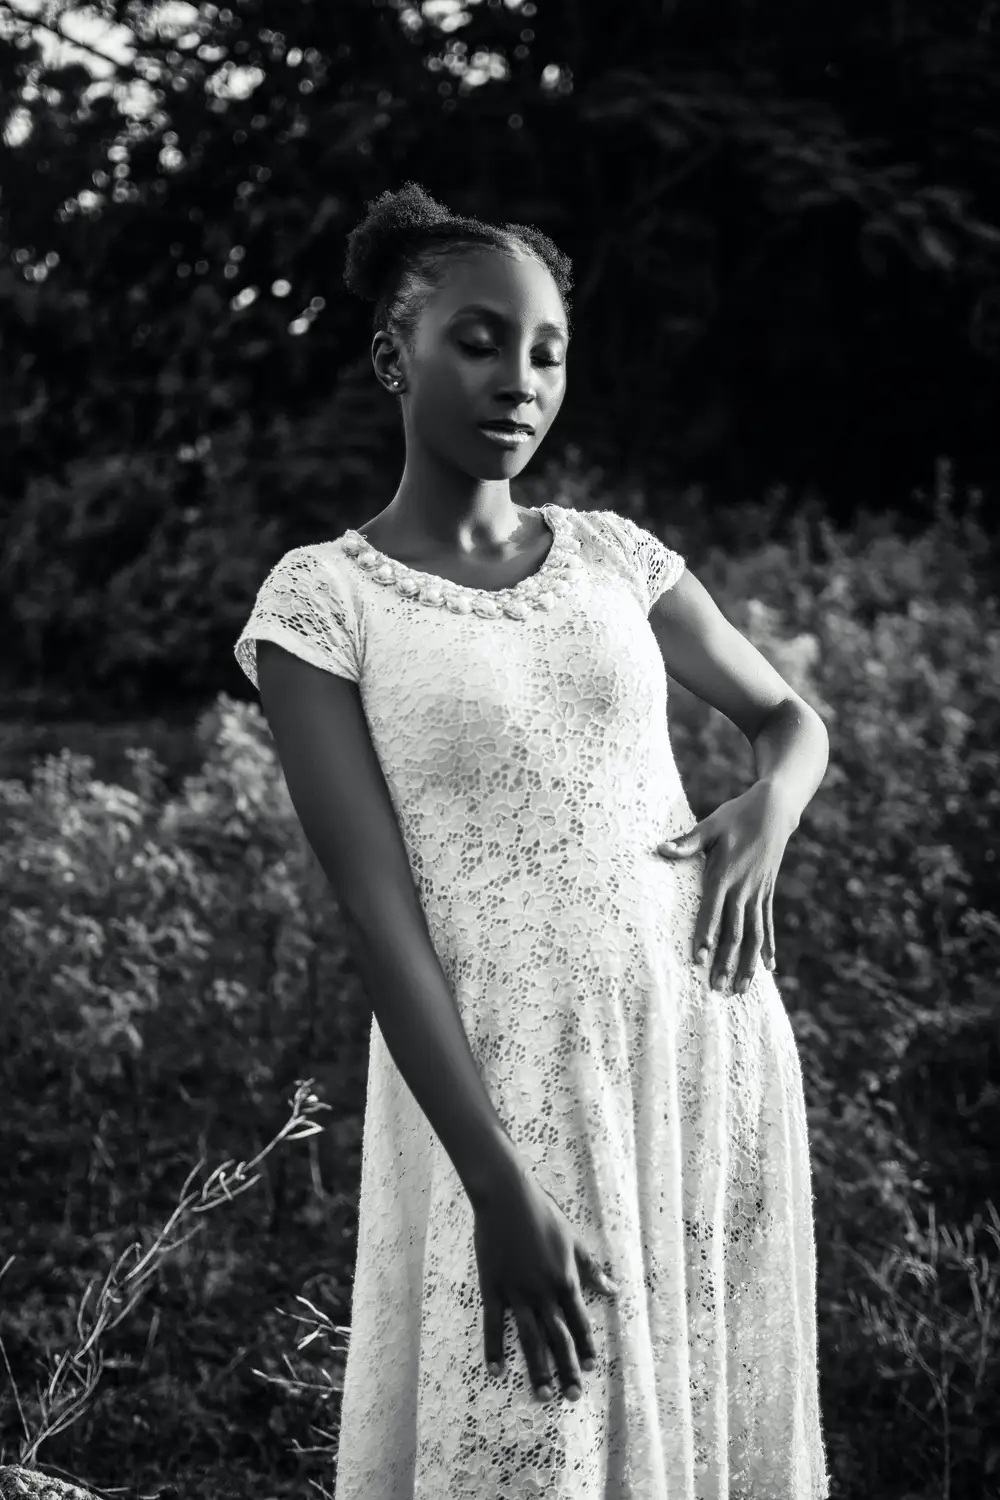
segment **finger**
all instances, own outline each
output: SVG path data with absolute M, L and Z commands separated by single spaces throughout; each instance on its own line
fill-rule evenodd
M 484 1351 L 487 1368 L 495 1367 L 495 1373 L 502 1373 L 504 1361 L 504 1342 L 505 1306 L 502 1299 L 494 1295 L 484 1296 Z
M 539 1324 L 532 1309 L 525 1304 L 516 1304 L 513 1309 L 530 1382 L 536 1393 L 546 1399 L 543 1393 L 547 1391 L 554 1395 L 555 1385 L 545 1341 Z
M 758 898 L 745 912 L 744 936 L 740 951 L 734 990 L 741 993 L 746 993 L 756 971 L 764 938 L 764 920 L 761 902 Z
M 545 1335 L 555 1363 L 555 1367 L 563 1391 L 571 1401 L 578 1399 L 582 1391 L 582 1375 L 573 1340 L 565 1321 L 560 1302 L 539 1309 L 535 1315 Z
M 721 935 L 713 964 L 712 989 L 723 990 L 734 975 L 738 954 L 742 943 L 744 919 L 742 902 L 736 892 L 730 891 L 724 904 Z
M 599 1261 L 585 1246 L 577 1244 L 575 1254 L 581 1285 L 587 1285 L 604 1295 L 616 1296 L 619 1290 L 617 1284 L 606 1275 Z
M 710 965 L 722 922 L 724 893 L 718 885 L 706 879 L 703 890 L 701 904 L 695 926 L 694 943 L 695 962 L 706 967 Z
M 581 1369 L 591 1371 L 596 1366 L 596 1346 L 591 1321 L 583 1299 L 582 1288 L 578 1280 L 562 1300 L 561 1306 L 568 1330 L 574 1342 Z

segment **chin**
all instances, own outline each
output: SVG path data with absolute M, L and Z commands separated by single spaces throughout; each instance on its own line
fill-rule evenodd
M 480 478 L 489 478 L 499 474 L 508 477 L 519 473 L 528 466 L 541 444 L 537 442 L 527 446 L 527 453 L 523 448 L 509 449 L 497 448 L 494 455 L 477 455 L 474 471 Z
M 531 454 L 525 455 L 520 452 L 498 452 L 497 456 L 493 463 L 485 463 L 481 461 L 479 466 L 485 470 L 484 477 L 498 471 L 506 475 L 515 474 L 526 468 L 533 456 L 533 450 Z

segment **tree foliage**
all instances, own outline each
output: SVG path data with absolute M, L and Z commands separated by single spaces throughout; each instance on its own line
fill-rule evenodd
M 850 514 L 865 483 L 868 503 L 900 504 L 942 453 L 952 455 L 961 480 L 993 484 L 1000 342 L 997 52 L 989 11 L 966 5 L 767 7 L 738 0 L 715 5 L 514 0 L 338 0 L 337 5 L 257 3 L 169 12 L 119 0 L 97 8 L 114 30 L 60 57 L 44 49 L 94 8 L 60 1 L 29 19 L 12 0 L 0 0 L 0 83 L 6 139 L 0 218 L 0 287 L 5 395 L 0 424 L 5 476 L 0 507 L 16 547 L 3 576 L 6 598 L 21 587 L 33 529 L 59 554 L 66 512 L 80 493 L 103 514 L 81 550 L 106 543 L 128 573 L 150 528 L 145 504 L 115 485 L 115 464 L 134 469 L 176 530 L 193 505 L 213 521 L 218 450 L 245 454 L 242 503 L 267 545 L 252 559 L 258 576 L 272 557 L 266 516 L 301 525 L 300 497 L 282 490 L 281 472 L 310 434 L 325 481 L 314 502 L 325 535 L 364 519 L 400 472 L 397 418 L 370 374 L 365 312 L 340 285 L 345 237 L 372 195 L 413 175 L 458 211 L 539 224 L 575 257 L 579 327 L 559 434 L 613 474 L 662 490 L 703 482 L 711 500 L 743 500 L 778 480 L 795 492 L 820 479 L 835 512 Z M 69 546 L 58 563 L 74 595 L 90 587 Z

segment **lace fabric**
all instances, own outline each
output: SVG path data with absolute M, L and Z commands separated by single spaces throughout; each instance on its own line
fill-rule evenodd
M 759 965 L 746 996 L 714 992 L 690 952 L 705 861 L 664 862 L 655 846 L 694 824 L 670 747 L 665 666 L 647 617 L 652 602 L 682 574 L 685 560 L 622 515 L 541 506 L 555 540 L 539 571 L 500 592 L 457 586 L 385 558 L 356 533 L 288 552 L 266 578 L 234 652 L 256 686 L 255 639 L 271 638 L 315 665 L 357 682 L 432 937 L 492 1100 L 513 1142 L 621 1287 L 614 1302 L 585 1291 L 598 1356 L 578 1402 L 537 1402 L 509 1313 L 502 1379 L 487 1374 L 471 1210 L 456 1174 L 372 1023 L 352 1318 L 342 1408 L 335 1500 L 827 1500 L 829 1492 L 818 1397 L 813 1206 L 802 1075 L 795 1041 L 774 977 Z

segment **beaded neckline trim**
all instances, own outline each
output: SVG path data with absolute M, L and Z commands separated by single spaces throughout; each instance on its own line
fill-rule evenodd
M 552 545 L 539 570 L 517 583 L 501 590 L 482 589 L 460 584 L 410 567 L 379 552 L 359 532 L 348 530 L 340 541 L 341 550 L 350 557 L 376 582 L 393 589 L 402 597 L 430 607 L 446 608 L 457 614 L 475 614 L 485 618 L 506 617 L 525 620 L 533 611 L 549 611 L 557 600 L 570 592 L 571 584 L 568 575 L 579 563 L 580 541 L 565 530 L 563 517 L 552 515 L 561 508 L 547 504 L 539 509 L 553 533 Z

